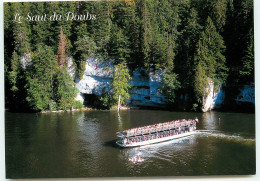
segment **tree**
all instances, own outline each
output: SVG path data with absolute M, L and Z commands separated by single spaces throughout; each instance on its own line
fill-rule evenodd
M 228 84 L 233 84 L 237 85 L 239 84 L 241 85 L 250 81 L 249 77 L 241 76 L 241 67 L 243 70 L 244 64 L 243 66 L 244 62 L 243 58 L 247 55 L 246 49 L 248 49 L 248 43 L 250 42 L 248 36 L 253 29 L 253 4 L 254 6 L 253 0 L 249 0 L 245 1 L 229 1 L 228 5 L 227 14 L 227 21 L 223 35 L 225 41 L 227 46 L 225 55 L 227 60 L 227 64 L 230 70 L 228 77 Z M 230 90 L 226 92 L 233 92 L 238 88 L 234 87 L 234 90 L 228 89 Z M 226 96 L 231 97 L 232 96 Z
M 53 87 L 54 77 L 57 70 L 57 61 L 56 61 L 54 53 L 51 47 L 45 46 L 44 47 L 40 46 L 39 46 L 37 50 L 33 55 L 31 64 L 27 72 L 26 79 L 27 77 L 27 95 L 26 99 L 31 109 L 36 111 L 49 110 L 54 100 L 53 89 Z
M 198 23 L 199 19 L 197 11 L 193 8 L 188 9 L 190 8 L 187 4 L 183 9 L 182 15 L 182 19 L 186 20 L 182 23 L 183 28 L 179 37 L 178 38 L 178 43 L 177 52 L 175 60 L 175 67 L 174 71 L 179 75 L 179 80 L 181 84 L 181 88 L 178 92 L 182 95 L 186 95 L 190 97 L 188 105 L 192 104 L 194 95 L 194 71 L 196 64 L 194 64 L 194 57 L 197 47 L 196 47 L 199 40 L 202 29 L 202 26 Z
M 150 62 L 151 46 L 153 40 L 152 36 L 152 32 L 151 17 L 149 10 L 149 2 L 145 1 L 143 1 L 142 8 L 143 8 L 142 15 L 143 19 L 142 20 L 143 33 L 142 40 L 142 49 L 144 60 L 144 65 L 147 70 L 149 70 L 150 66 Z
M 206 73 L 202 65 L 200 64 L 202 63 L 199 63 L 196 68 L 194 80 L 194 87 L 195 97 L 197 102 L 200 103 L 202 102 L 202 99 L 206 94 L 205 88 L 207 87 L 207 78 Z
M 62 68 L 66 62 L 67 58 L 66 51 L 67 45 L 66 36 L 67 35 L 63 34 L 63 30 L 61 26 L 60 30 L 59 41 L 57 53 L 56 58 L 58 62 L 59 67 Z
M 185 105 L 198 104 L 200 98 L 206 95 L 204 91 L 208 78 L 213 79 L 215 89 L 217 84 L 222 86 L 227 78 L 226 91 L 228 102 L 237 96 L 234 92 L 238 90 L 236 86 L 247 84 L 254 80 L 253 0 L 246 0 L 242 1 L 236 0 L 152 0 L 127 0 L 123 1 L 69 2 L 4 3 L 5 15 L 4 19 L 5 63 L 5 94 L 7 102 L 14 105 L 11 101 L 24 100 L 19 103 L 24 106 L 25 96 L 32 109 L 43 110 L 55 104 L 59 107 L 63 101 L 56 97 L 54 89 L 63 90 L 61 80 L 65 80 L 65 75 L 60 68 L 64 67 L 66 56 L 72 56 L 79 78 L 83 77 L 87 58 L 94 57 L 103 60 L 119 60 L 115 64 L 125 62 L 130 69 L 145 68 L 144 74 L 154 70 L 166 70 L 164 77 L 164 93 L 169 100 L 174 100 L 176 104 L 184 97 L 190 97 Z M 27 14 L 52 16 L 55 12 L 57 16 L 66 17 L 66 12 L 73 12 L 76 18 L 86 14 L 89 20 L 83 21 L 78 20 L 67 21 L 63 19 L 55 21 L 28 21 Z M 26 54 L 32 56 L 33 60 L 25 70 L 18 65 L 20 59 Z M 13 20 L 17 12 L 24 17 L 19 23 Z M 58 64 L 53 62 L 52 55 L 55 51 Z M 109 102 L 108 95 L 104 95 L 103 102 Z M 40 50 L 39 45 L 43 49 L 48 46 L 46 51 Z M 90 21 L 90 14 L 96 17 Z M 177 89 L 178 81 L 181 86 Z M 44 104 L 49 101 L 49 106 Z M 28 85 L 25 90 L 24 84 Z M 44 53 L 49 55 L 47 58 Z
M 73 107 L 74 99 L 75 98 L 78 91 L 75 87 L 74 83 L 72 79 L 65 68 L 61 68 L 63 69 L 59 69 L 56 75 L 54 82 L 54 93 L 55 101 L 58 105 L 57 108 L 59 109 L 66 110 Z
M 215 27 L 213 24 L 212 20 L 208 17 L 204 30 L 201 34 L 201 36 L 197 45 L 197 49 L 195 54 L 194 57 L 195 70 L 194 91 L 197 96 L 197 98 L 204 96 L 204 91 L 201 91 L 207 87 L 201 87 L 206 85 L 204 81 L 207 81 L 207 77 L 211 78 L 216 83 L 221 84 L 226 81 L 227 75 L 227 68 L 225 64 L 226 59 L 224 55 L 223 54 L 225 50 L 225 47 L 224 42 L 221 36 L 217 32 Z
M 247 48 L 248 49 L 244 50 L 244 56 L 242 58 L 242 66 L 239 72 L 242 79 L 245 79 L 245 83 L 246 82 L 254 81 L 254 41 L 252 28 L 248 36 Z
M 77 54 L 79 54 L 79 60 L 76 61 L 77 65 L 77 70 L 79 78 L 81 79 L 83 78 L 83 74 L 85 70 L 86 59 L 94 55 L 97 49 L 96 43 L 93 40 L 93 39 L 88 36 L 85 35 L 85 36 L 79 38 L 78 41 L 75 42 L 76 50 Z
M 16 52 L 15 50 L 12 55 L 11 64 L 11 72 L 9 74 L 9 79 L 11 87 L 11 92 L 12 90 L 13 94 L 18 91 L 17 82 L 19 71 L 20 65 L 21 67 L 20 62 L 19 58 L 20 60 L 20 58 Z
M 160 92 L 164 94 L 167 99 L 167 102 L 171 104 L 172 103 L 174 103 L 175 97 L 175 91 L 181 87 L 180 84 L 180 82 L 176 79 L 178 78 L 177 74 L 173 73 L 166 73 L 165 75 L 164 73 L 163 80 L 163 85 L 160 89 Z
M 129 42 L 127 36 L 126 37 L 123 33 L 123 30 L 115 26 L 114 25 L 113 33 L 111 39 L 111 55 L 115 57 L 116 61 L 117 59 L 119 63 L 124 62 L 125 62 L 129 59 L 130 55 Z
M 20 58 L 15 50 L 12 55 L 11 62 L 11 71 L 7 72 L 9 83 L 8 85 L 10 86 L 8 91 L 11 96 L 8 98 L 10 98 L 9 103 L 11 103 L 10 106 L 15 109 L 17 108 L 21 109 L 21 106 L 23 106 L 23 108 L 26 108 L 26 104 L 25 99 L 26 95 L 26 91 L 24 87 L 25 81 L 26 83 L 25 73 L 21 65 Z
M 11 43 L 14 43 L 14 48 L 18 53 L 18 54 L 22 56 L 25 53 L 29 53 L 31 49 L 30 48 L 30 38 L 29 40 L 30 34 L 30 30 L 28 25 L 28 21 L 24 18 L 23 18 L 20 23 L 16 22 L 14 22 L 13 28 L 13 32 L 14 42 Z M 24 5 L 21 5 L 21 3 L 14 3 L 13 6 L 15 12 L 13 13 L 26 14 L 27 14 L 26 11 L 29 11 L 30 7 L 30 6 L 28 3 Z
M 227 5 L 229 0 L 191 0 L 191 4 L 196 8 L 200 16 L 200 20 L 202 25 L 206 20 L 209 16 L 213 21 L 215 25 L 218 32 L 222 32 L 226 23 L 226 17 Z
M 122 102 L 123 103 L 125 99 L 128 99 L 129 97 L 129 91 L 128 93 L 130 86 L 129 81 L 132 79 L 129 73 L 126 62 L 121 62 L 121 63 L 115 66 L 114 79 L 113 77 L 112 85 L 112 89 L 113 99 L 117 101 L 118 105 L 117 109 L 119 112 L 120 108 Z
M 170 38 L 168 42 L 167 55 L 167 62 L 166 60 L 167 64 L 167 71 L 169 72 L 173 71 L 174 66 L 174 62 L 175 54 L 173 51 L 173 46 L 174 46 L 172 41 L 171 38 Z

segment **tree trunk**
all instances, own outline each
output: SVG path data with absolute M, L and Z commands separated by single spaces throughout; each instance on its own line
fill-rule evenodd
M 120 107 L 120 103 L 121 95 L 119 95 L 118 102 L 118 106 L 117 110 L 119 113 Z

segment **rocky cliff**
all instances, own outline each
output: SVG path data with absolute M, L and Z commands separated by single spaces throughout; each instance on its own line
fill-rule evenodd
M 84 102 L 86 95 L 101 95 L 104 91 L 109 93 L 111 89 L 110 85 L 113 78 L 114 65 L 112 61 L 101 61 L 95 58 L 91 58 L 86 60 L 85 71 L 82 79 L 80 81 L 76 74 L 72 59 L 68 59 L 67 65 L 68 71 L 71 76 L 74 77 L 79 93 L 76 98 L 76 100 L 81 100 L 79 101 Z M 144 74 L 144 69 L 140 68 L 133 71 L 132 75 L 132 79 L 130 83 L 132 87 L 130 91 L 130 97 L 127 101 L 128 105 L 133 106 L 156 107 L 158 108 L 163 107 L 167 107 L 167 103 L 165 97 L 159 93 L 158 89 L 162 86 L 162 78 L 165 71 L 150 72 L 148 76 Z M 208 87 L 206 88 L 207 96 L 203 98 L 203 102 L 202 111 L 205 112 L 221 107 L 224 101 L 225 97 L 225 93 L 222 88 L 216 92 L 214 89 L 214 83 L 210 78 L 208 81 Z M 249 85 L 246 85 L 238 91 L 240 92 L 236 99 L 237 102 L 247 102 L 255 104 L 255 98 L 254 85 L 253 83 Z
M 90 94 L 101 95 L 104 91 L 109 93 L 111 89 L 110 85 L 113 78 L 114 65 L 112 61 L 101 61 L 94 58 L 89 58 L 86 62 L 84 74 L 82 79 L 80 81 L 75 72 L 75 68 L 73 65 L 72 59 L 68 59 L 67 65 L 68 71 L 72 77 L 74 77 L 79 93 L 76 99 L 84 103 L 85 96 Z M 158 89 L 162 84 L 161 82 L 164 71 L 159 71 L 155 73 L 150 72 L 148 76 L 144 75 L 144 69 L 136 69 L 132 75 L 132 79 L 130 83 L 132 87 L 130 91 L 130 97 L 127 101 L 128 104 L 132 106 L 142 106 L 163 107 L 167 105 L 165 99 L 163 95 L 159 93 Z
M 208 87 L 206 88 L 207 96 L 203 98 L 203 100 L 202 111 L 205 112 L 221 107 L 222 104 L 224 100 L 224 93 L 222 89 L 221 89 L 217 91 L 214 90 L 214 83 L 212 79 L 208 79 Z

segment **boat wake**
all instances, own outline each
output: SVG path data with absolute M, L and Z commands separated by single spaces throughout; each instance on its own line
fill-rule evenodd
M 233 143 L 245 144 L 246 145 L 251 146 L 255 144 L 255 138 L 247 138 L 237 134 L 230 134 L 215 130 L 196 130 L 195 134 L 191 135 L 190 136 L 158 143 L 146 145 L 143 146 L 120 150 L 122 155 L 131 163 L 137 165 L 135 164 L 141 165 L 144 163 L 149 163 L 159 159 L 170 164 L 176 164 L 172 160 L 172 158 L 177 157 L 183 158 L 183 153 L 185 153 L 185 158 L 191 159 L 193 155 L 196 145 L 201 141 L 197 141 L 205 138 L 211 140 L 217 139 L 221 141 L 223 140 L 228 143 L 232 142 Z M 183 161 L 183 164 L 186 164 L 185 159 L 179 159 L 178 162 Z
M 199 136 L 213 137 L 223 139 L 232 141 L 249 142 L 255 142 L 255 139 L 253 138 L 246 138 L 238 134 L 230 134 L 224 133 L 220 131 L 212 130 L 196 130 L 196 133 L 200 135 Z

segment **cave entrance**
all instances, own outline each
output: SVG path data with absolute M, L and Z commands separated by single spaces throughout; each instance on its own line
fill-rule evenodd
M 94 94 L 84 94 L 84 105 L 87 107 L 97 109 L 109 109 L 109 106 L 105 105 L 103 101 L 101 101 L 101 96 Z
M 99 100 L 98 96 L 94 94 L 84 94 L 85 99 L 84 100 L 84 105 L 87 107 L 93 108 L 97 108 L 99 104 L 100 101 Z

